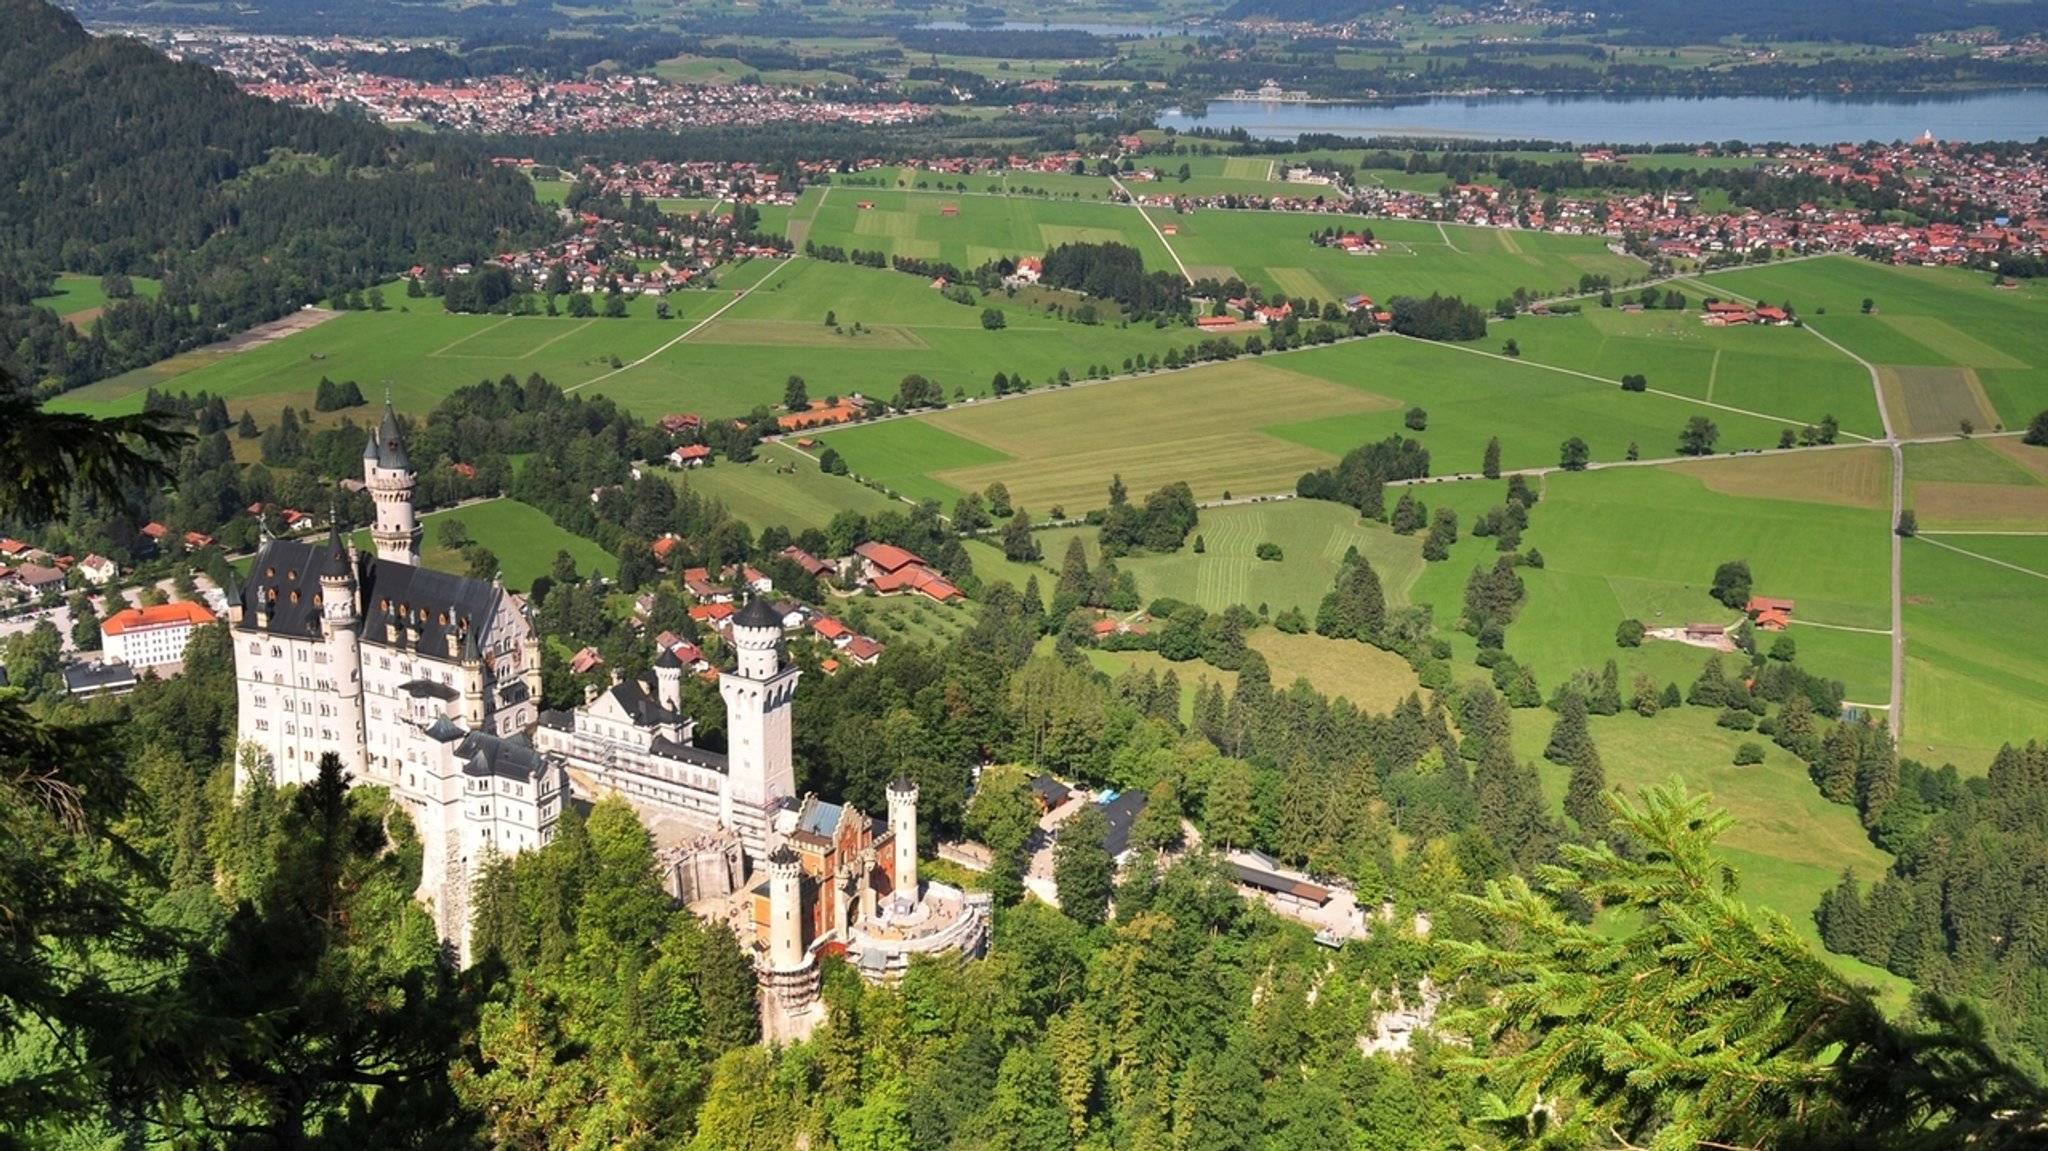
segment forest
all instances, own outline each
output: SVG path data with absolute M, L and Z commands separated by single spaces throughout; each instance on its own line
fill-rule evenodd
M 481 153 L 461 144 L 282 106 L 240 93 L 232 82 L 200 65 L 175 63 L 126 38 L 88 36 L 72 16 L 40 0 L 0 0 L 0 21 L 11 33 L 0 45 L 0 180 L 9 190 L 10 211 L 0 218 L 0 356 L 16 361 L 11 370 L 47 394 L 151 363 L 298 309 L 341 290 L 366 288 L 412 267 L 476 259 L 519 240 L 539 240 L 553 225 L 522 175 L 490 166 Z M 23 297 L 35 295 L 55 271 L 148 275 L 164 280 L 161 295 L 116 301 L 82 335 Z
M 1677 787 L 1608 793 L 1585 717 L 1625 706 L 1612 671 L 1574 670 L 1546 703 L 1476 678 L 1414 694 L 1382 714 L 1273 678 L 1257 652 L 1233 652 L 1234 686 L 1206 685 L 1190 720 L 1171 677 L 1098 671 L 1032 596 L 994 582 L 954 641 L 894 644 L 876 665 L 806 676 L 793 726 L 800 787 L 874 810 L 887 779 L 918 781 L 922 843 L 963 832 L 989 845 L 996 942 L 986 962 L 916 962 L 897 987 L 874 987 L 827 959 L 828 1023 L 806 1044 L 757 1047 L 749 963 L 739 940 L 671 905 L 655 880 L 650 836 L 617 800 L 571 811 L 545 849 L 484 863 L 473 897 L 476 962 L 455 963 L 414 900 L 421 851 L 406 816 L 377 788 L 350 789 L 331 758 L 310 786 L 280 790 L 235 750 L 232 633 L 221 623 L 198 634 L 179 677 L 87 703 L 0 690 L 1 1136 L 31 1146 L 135 1139 L 209 1148 L 309 1146 L 821 1148 L 1330 1147 L 2032 1146 L 2048 1131 L 2032 985 L 1981 977 L 2027 967 L 2039 944 L 2039 889 L 1980 871 L 2007 846 L 2038 839 L 2048 786 L 2041 749 L 2008 750 L 1986 781 L 1908 768 L 1880 727 L 1821 718 L 1841 694 L 1780 651 L 1731 674 L 1715 659 L 1689 688 L 1636 684 L 1633 724 L 1673 707 L 1713 707 L 1805 758 L 1823 795 L 1850 804 L 1902 854 L 1898 878 L 1968 938 L 1918 936 L 1914 962 L 1955 970 L 1892 1018 L 1806 947 L 1782 918 L 1750 911 L 1713 843 L 1728 819 Z M 11 398 L 12 435 L 68 430 L 64 453 L 0 453 L 0 511 L 19 517 L 172 475 L 128 444 L 167 449 L 164 413 L 106 426 L 45 414 Z M 526 471 L 620 451 L 630 429 L 536 381 L 479 386 L 414 430 L 422 455 L 473 437 L 543 444 Z M 1331 951 L 1242 896 L 1195 837 L 1252 848 L 1386 898 L 1369 937 Z M 1089 820 L 1059 840 L 1059 910 L 1023 896 L 1021 872 L 1035 817 L 1026 771 L 1147 795 L 1120 875 Z M 1383 646 L 1407 642 L 1360 561 L 1319 612 L 1319 631 Z M 1548 724 L 1547 756 L 1573 767 L 1565 817 L 1554 815 L 1512 740 L 1516 722 Z M 586 621 L 548 617 L 590 587 L 571 568 L 542 596 L 543 631 L 577 643 Z M 1831 934 L 1888 914 L 1853 890 L 1830 901 Z M 1485 620 L 1513 587 L 1475 574 L 1465 615 Z M 1416 1026 L 1406 1045 L 1376 1039 L 1396 1009 Z M 1934 879 L 1958 838 L 1987 845 Z M 593 531 L 624 533 L 623 523 L 600 504 Z

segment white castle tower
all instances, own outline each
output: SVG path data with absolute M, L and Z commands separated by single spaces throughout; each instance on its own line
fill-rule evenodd
M 774 807 L 795 794 L 792 750 L 791 707 L 800 670 L 783 664 L 781 617 L 764 601 L 755 597 L 732 618 L 732 640 L 737 653 L 737 670 L 720 675 L 720 689 L 727 709 L 729 782 L 724 794 L 723 823 L 739 833 L 751 858 L 762 859 L 767 853 L 768 829 Z
M 358 583 L 356 556 L 352 542 L 345 544 L 337 522 L 331 522 L 330 538 L 320 577 L 320 607 L 326 642 L 331 689 L 340 699 L 335 711 L 335 744 L 344 768 L 359 780 L 365 776 L 367 748 L 357 595 Z
M 892 900 L 901 908 L 917 902 L 919 890 L 916 836 L 916 807 L 919 791 L 915 781 L 902 776 L 890 784 L 887 790 L 890 829 L 893 837 L 893 885 Z
M 379 558 L 410 565 L 418 564 L 422 532 L 414 516 L 413 499 L 415 475 L 404 447 L 396 415 L 388 395 L 380 427 L 367 444 L 364 453 L 364 482 L 372 497 L 375 509 L 372 536 Z
M 766 869 L 769 875 L 770 917 L 768 963 L 771 970 L 780 973 L 796 972 L 806 966 L 808 958 L 802 941 L 801 908 L 801 863 L 797 854 L 786 847 L 780 847 L 766 858 Z

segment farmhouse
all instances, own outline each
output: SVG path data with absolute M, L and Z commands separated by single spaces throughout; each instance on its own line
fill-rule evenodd
M 867 542 L 854 549 L 861 562 L 861 580 L 880 594 L 889 595 L 908 591 L 922 594 L 940 603 L 948 603 L 963 598 L 961 592 L 941 575 L 930 570 L 920 557 L 896 546 L 877 542 Z
M 712 450 L 705 444 L 691 444 L 674 449 L 667 456 L 668 462 L 673 466 L 679 468 L 689 468 L 701 466 L 711 461 Z
M 1794 601 L 1790 599 L 1761 596 L 1752 596 L 1745 608 L 1759 629 L 1774 631 L 1783 631 L 1789 626 L 1794 608 Z

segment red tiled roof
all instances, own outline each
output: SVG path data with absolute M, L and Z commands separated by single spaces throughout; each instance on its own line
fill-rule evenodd
M 126 609 L 106 618 L 101 625 L 102 633 L 109 636 L 122 634 L 133 629 L 181 624 L 200 626 L 214 622 L 216 618 L 212 612 L 202 605 L 190 600 L 147 607 Z
M 894 572 L 908 565 L 921 565 L 925 562 L 915 554 L 894 545 L 870 541 L 855 548 L 855 554 L 886 572 Z

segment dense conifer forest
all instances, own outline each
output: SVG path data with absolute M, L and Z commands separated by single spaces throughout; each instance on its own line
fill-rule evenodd
M 481 153 L 456 144 L 275 104 L 239 93 L 232 82 L 197 64 L 179 64 L 125 38 L 89 36 L 69 14 L 40 0 L 0 0 L 0 189 L 0 355 L 45 394 L 150 363 L 284 314 L 310 301 L 393 277 L 413 265 L 476 259 L 518 239 L 538 239 L 551 224 L 522 175 L 491 168 Z M 160 297 L 117 300 L 81 335 L 32 302 L 57 271 L 154 276 L 165 281 Z

